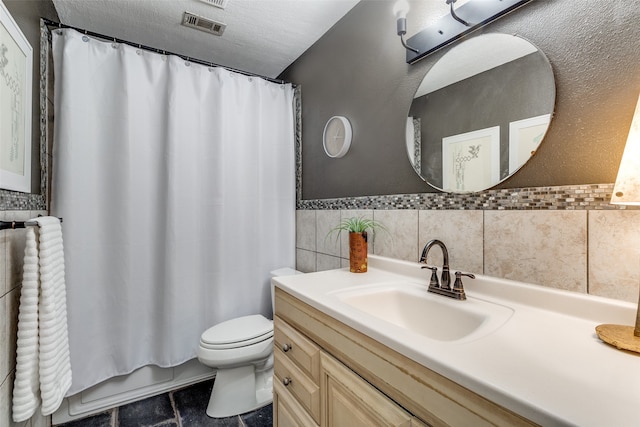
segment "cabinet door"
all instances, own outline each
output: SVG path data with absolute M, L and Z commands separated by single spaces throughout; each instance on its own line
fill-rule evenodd
M 321 404 L 323 413 L 322 420 L 322 427 L 411 427 L 411 415 L 341 363 L 328 354 L 321 352 Z
M 310 416 L 280 382 L 274 381 L 273 417 L 273 425 L 279 427 L 310 427 L 317 426 L 316 422 Z

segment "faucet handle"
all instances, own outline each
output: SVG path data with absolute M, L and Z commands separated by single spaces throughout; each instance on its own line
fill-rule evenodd
M 432 274 L 430 280 L 429 288 L 438 288 L 440 287 L 437 274 L 437 267 L 433 267 L 425 265 L 420 268 L 423 269 L 428 269 L 432 270 Z
M 463 273 L 459 271 L 455 271 L 455 280 L 454 284 L 453 289 L 454 292 L 462 294 L 463 298 L 462 299 L 466 298 L 464 289 L 462 281 L 462 276 L 464 276 L 468 277 L 472 279 L 475 279 L 475 275 L 474 275 L 470 273 Z

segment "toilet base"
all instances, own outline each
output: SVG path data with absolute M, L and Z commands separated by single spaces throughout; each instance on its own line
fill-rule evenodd
M 218 369 L 206 413 L 209 417 L 220 418 L 238 415 L 258 409 L 271 403 L 273 399 L 272 385 L 273 367 L 257 372 L 254 364 L 230 369 Z

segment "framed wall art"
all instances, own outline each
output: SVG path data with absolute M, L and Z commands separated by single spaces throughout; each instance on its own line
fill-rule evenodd
M 496 126 L 488 128 L 442 138 L 443 148 L 442 152 L 443 158 L 443 191 L 472 192 L 491 187 L 499 182 L 500 178 L 500 126 Z
M 2 2 L 0 2 L 0 188 L 27 193 L 31 193 L 31 129 L 32 87 L 32 64 L 33 58 L 32 48 L 16 23 Z

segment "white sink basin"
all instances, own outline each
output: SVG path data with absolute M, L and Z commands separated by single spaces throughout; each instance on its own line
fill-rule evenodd
M 461 301 L 427 292 L 425 285 L 402 281 L 354 287 L 331 292 L 340 302 L 376 318 L 421 335 L 430 339 L 441 341 L 467 341 L 484 336 L 500 328 L 513 314 L 513 310 L 505 306 L 473 298 Z

